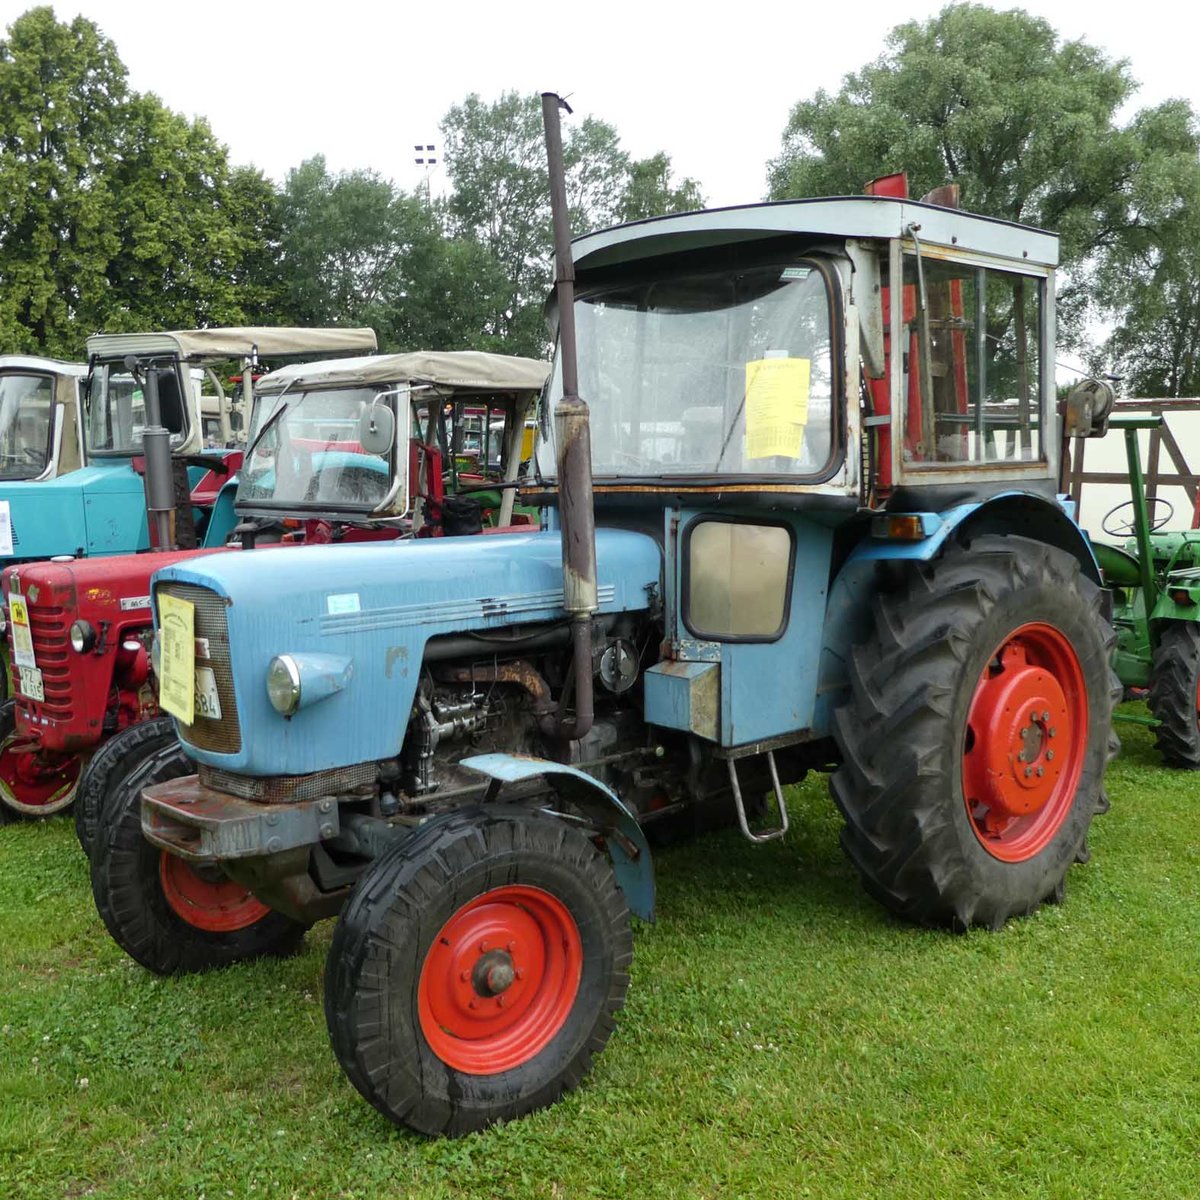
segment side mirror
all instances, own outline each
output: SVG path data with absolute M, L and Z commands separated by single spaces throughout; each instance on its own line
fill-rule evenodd
M 380 403 L 377 395 L 359 420 L 358 439 L 365 453 L 380 455 L 390 452 L 395 440 L 396 425 L 395 416 L 390 406 L 385 403 Z

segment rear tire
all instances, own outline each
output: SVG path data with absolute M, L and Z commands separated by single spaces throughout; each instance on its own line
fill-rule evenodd
M 1165 627 L 1153 653 L 1151 683 L 1147 699 L 1151 713 L 1160 723 L 1155 730 L 1156 743 L 1166 766 L 1191 770 L 1200 769 L 1200 626 L 1190 622 L 1173 622 Z
M 335 931 L 326 966 L 326 1017 L 335 1054 L 356 1089 L 386 1117 L 423 1133 L 458 1135 L 547 1106 L 579 1083 L 608 1039 L 628 988 L 632 947 L 627 908 L 608 861 L 581 831 L 561 821 L 514 808 L 464 809 L 435 820 L 379 858 L 360 878 Z
M 1103 772 L 1115 740 L 1110 738 L 1114 683 L 1108 660 L 1113 635 L 1103 617 L 1100 589 L 1081 575 L 1077 561 L 1061 550 L 1021 537 L 982 536 L 930 563 L 913 564 L 896 592 L 876 597 L 875 634 L 851 655 L 852 701 L 836 713 L 835 732 L 844 758 L 830 785 L 846 821 L 841 840 L 870 894 L 898 915 L 925 925 L 1000 927 L 1009 917 L 1061 899 L 1067 870 L 1085 848 L 1091 817 L 1108 805 L 1102 790 Z
M 159 975 L 197 972 L 263 956 L 283 956 L 296 951 L 306 927 L 268 908 L 214 867 L 194 867 L 150 844 L 142 835 L 140 795 L 145 787 L 192 773 L 193 766 L 177 743 L 158 752 L 114 786 L 100 817 L 100 826 L 91 857 L 91 883 L 97 910 L 115 941 L 140 964 Z
M 88 762 L 81 775 L 74 811 L 76 834 L 84 853 L 90 857 L 102 810 L 112 788 L 146 759 L 176 741 L 173 719 L 168 716 L 160 716 L 128 727 L 106 741 Z

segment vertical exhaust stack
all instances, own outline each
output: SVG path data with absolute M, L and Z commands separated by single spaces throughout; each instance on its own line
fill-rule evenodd
M 174 483 L 169 431 L 162 424 L 157 372 L 154 361 L 145 364 L 142 382 L 146 424 L 143 430 L 143 450 L 148 516 L 155 535 L 157 550 L 168 550 L 174 548 L 170 517 L 175 510 Z M 132 354 L 124 359 L 126 368 L 135 379 L 139 379 L 139 360 Z
M 559 736 L 578 740 L 590 730 L 593 719 L 592 617 L 598 606 L 589 416 L 587 404 L 579 397 L 574 302 L 574 280 L 559 109 L 572 110 L 556 93 L 542 93 L 555 245 L 556 294 L 559 319 L 559 351 L 562 370 L 562 395 L 554 411 L 563 564 L 564 604 L 571 621 L 574 661 L 575 717 L 567 721 L 559 714 L 556 731 Z

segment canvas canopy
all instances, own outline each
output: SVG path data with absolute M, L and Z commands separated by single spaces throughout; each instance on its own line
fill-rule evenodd
M 376 333 L 369 328 L 227 327 L 185 331 L 120 334 L 95 334 L 87 340 L 87 354 L 106 360 L 129 354 L 176 354 L 181 360 L 189 362 L 219 361 L 246 357 L 256 350 L 261 356 L 320 355 L 341 352 L 369 353 L 377 348 Z
M 549 374 L 550 364 L 543 361 L 476 351 L 420 352 L 344 359 L 286 366 L 271 372 L 257 382 L 259 394 L 278 392 L 284 388 L 350 386 L 379 384 L 424 383 L 461 391 L 495 392 L 512 391 L 539 392 Z

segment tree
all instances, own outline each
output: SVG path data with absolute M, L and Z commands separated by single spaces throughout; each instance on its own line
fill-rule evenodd
M 500 263 L 509 285 L 492 325 L 511 353 L 544 354 L 546 339 L 540 311 L 549 284 L 552 241 L 548 178 L 540 96 L 508 92 L 488 106 L 474 93 L 449 111 L 442 123 L 444 159 L 453 187 L 449 205 L 453 233 L 478 241 Z M 593 117 L 564 123 L 564 163 L 573 231 L 580 232 L 621 220 L 630 190 L 631 164 L 613 127 Z
M 115 45 L 83 17 L 61 25 L 49 8 L 35 8 L 17 19 L 0 45 L 0 334 L 4 347 L 79 358 L 86 335 L 98 329 L 157 328 L 244 321 L 247 311 L 262 312 L 275 284 L 261 248 L 271 226 L 272 191 L 257 172 L 231 170 L 227 153 L 204 121 L 192 122 L 166 108 L 156 96 L 131 93 Z
M 959 182 L 965 209 L 1052 229 L 1060 235 L 1062 258 L 1071 280 L 1060 294 L 1060 340 L 1080 339 L 1088 304 L 1087 287 L 1105 257 L 1140 240 L 1146 232 L 1146 215 L 1138 207 L 1138 175 L 1152 162 L 1160 179 L 1181 167 L 1190 151 L 1163 139 L 1164 122 L 1145 118 L 1120 127 L 1116 114 L 1135 89 L 1125 61 L 1113 61 L 1081 41 L 1061 43 L 1048 22 L 1019 10 L 999 12 L 972 3 L 949 6 L 927 22 L 909 22 L 891 32 L 884 55 L 846 79 L 836 96 L 823 91 L 795 106 L 786 129 L 782 154 L 770 166 L 770 197 L 858 193 L 873 176 L 906 169 L 916 196 L 946 182 Z
M 687 177 L 677 183 L 673 182 L 670 156 L 661 151 L 656 155 L 630 163 L 628 181 L 619 206 L 619 219 L 624 222 L 646 219 L 651 217 L 703 208 L 704 199 L 697 181 Z
M 105 311 L 109 284 L 107 265 L 119 247 L 119 233 L 111 217 L 112 199 L 105 173 L 126 97 L 126 73 L 113 44 L 90 22 L 78 16 L 69 25 L 57 23 L 50 8 L 35 8 L 16 20 L 0 47 L 0 333 L 5 348 L 78 356 L 82 345 L 74 323 Z

